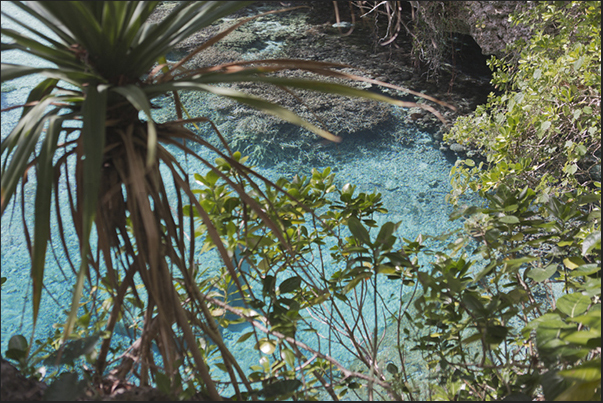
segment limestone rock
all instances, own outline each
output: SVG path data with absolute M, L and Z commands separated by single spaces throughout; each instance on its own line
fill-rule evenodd
M 46 385 L 34 379 L 28 378 L 21 374 L 18 369 L 2 358 L 1 363 L 0 400 L 3 401 L 37 401 L 42 400 Z
M 454 143 L 449 146 L 450 150 L 456 153 L 461 153 L 465 151 L 466 150 L 465 147 L 457 143 Z
M 506 45 L 512 43 L 516 40 L 521 39 L 528 39 L 531 33 L 529 27 L 513 25 L 509 20 L 509 16 L 514 12 L 531 6 L 528 2 L 506 1 L 464 1 L 459 14 L 456 26 L 465 28 L 465 32 L 458 32 L 471 35 L 476 42 L 480 47 L 484 55 L 494 55 L 498 57 L 503 56 Z

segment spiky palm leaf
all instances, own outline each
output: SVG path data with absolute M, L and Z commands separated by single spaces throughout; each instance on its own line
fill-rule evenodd
M 182 68 L 186 59 L 175 65 L 154 67 L 176 43 L 245 5 L 249 2 L 181 2 L 161 23 L 153 24 L 146 20 L 160 2 L 12 2 L 53 32 L 54 39 L 5 15 L 34 35 L 28 36 L 3 27 L 2 34 L 13 41 L 2 45 L 2 50 L 17 49 L 54 63 L 56 67 L 40 68 L 24 65 L 2 64 L 2 82 L 31 74 L 41 74 L 47 78 L 30 92 L 19 123 L 2 143 L 2 214 L 30 167 L 34 166 L 37 179 L 33 244 L 31 250 L 34 324 L 38 315 L 44 278 L 45 257 L 50 233 L 51 197 L 58 194 L 59 181 L 66 181 L 77 197 L 70 199 L 73 222 L 79 239 L 80 260 L 71 309 L 64 334 L 66 339 L 72 331 L 84 283 L 91 268 L 111 283 L 114 303 L 107 328 L 112 333 L 120 313 L 127 287 L 134 288 L 133 277 L 139 273 L 149 297 L 142 347 L 142 363 L 146 366 L 149 340 L 158 339 L 167 374 L 174 375 L 178 347 L 171 326 L 176 322 L 189 346 L 195 344 L 188 318 L 175 290 L 171 268 L 176 268 L 186 283 L 190 298 L 197 300 L 192 273 L 194 238 L 188 244 L 184 232 L 186 219 L 181 210 L 185 202 L 196 206 L 232 277 L 236 279 L 236 270 L 209 216 L 199 204 L 188 185 L 187 174 L 167 146 L 176 146 L 186 154 L 197 157 L 218 175 L 225 177 L 216 167 L 194 154 L 191 144 L 212 147 L 183 126 L 188 120 L 156 124 L 151 115 L 151 100 L 163 94 L 185 90 L 212 93 L 248 105 L 304 127 L 326 138 L 337 141 L 336 137 L 277 104 L 216 84 L 243 82 L 256 82 L 368 98 L 406 107 L 419 106 L 438 114 L 432 107 L 401 101 L 339 84 L 278 77 L 269 74 L 284 70 L 301 69 L 325 76 L 372 81 L 334 70 L 341 66 L 330 63 L 288 60 L 242 62 L 191 71 Z M 252 198 L 232 184 L 242 199 L 262 218 L 286 247 L 287 241 L 280 228 Z M 200 352 L 192 349 L 196 366 L 211 398 L 220 399 Z M 229 368 L 234 367 L 244 383 L 245 376 L 224 347 L 219 334 L 208 328 L 207 332 L 221 350 L 235 385 L 237 375 Z M 177 190 L 177 213 L 172 212 L 166 186 L 173 183 Z M 110 341 L 104 340 L 96 368 L 102 375 Z M 198 48 L 193 54 L 203 50 L 246 21 L 244 20 Z M 200 310 L 209 323 L 214 323 L 203 301 L 198 301 Z M 94 251 L 90 243 L 93 227 L 98 237 Z M 118 248 L 125 257 L 115 260 L 111 253 Z M 68 159 L 77 161 L 69 175 Z M 161 175 L 160 166 L 168 167 L 169 175 Z M 56 202 L 56 215 L 62 223 L 60 208 Z M 147 370 L 141 372 L 143 384 L 147 382 Z M 147 116 L 146 122 L 139 120 L 139 111 Z M 227 155 L 223 155 L 236 167 L 241 167 Z M 73 121 L 81 122 L 81 128 L 73 128 Z M 128 234 L 127 221 L 133 233 Z

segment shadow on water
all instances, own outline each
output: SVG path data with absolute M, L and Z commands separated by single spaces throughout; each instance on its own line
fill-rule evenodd
M 442 153 L 446 159 L 446 161 L 453 165 L 455 164 L 459 157 L 458 154 L 448 148 L 445 149 L 447 150 L 443 150 Z
M 226 292 L 227 300 L 220 298 L 219 299 L 226 303 L 231 307 L 237 309 L 248 309 L 249 307 L 246 303 L 244 297 L 239 290 L 234 280 L 231 280 L 228 284 Z M 233 264 L 235 267 L 239 267 L 239 271 L 245 275 L 250 274 L 250 264 L 241 256 L 241 252 L 237 249 L 233 260 Z M 247 321 L 240 323 L 230 324 L 228 327 L 229 331 L 236 332 L 240 332 L 251 326 Z M 228 321 L 235 321 L 241 317 L 233 313 L 227 312 L 222 317 Z M 223 328 L 221 326 L 219 331 L 223 332 Z M 215 286 L 210 292 L 216 290 Z

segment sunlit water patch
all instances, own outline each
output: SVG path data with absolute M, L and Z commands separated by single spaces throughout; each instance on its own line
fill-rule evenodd
M 376 192 L 381 194 L 387 214 L 377 214 L 373 217 L 379 227 L 388 221 L 399 223 L 396 235 L 401 245 L 402 238 L 413 241 L 419 234 L 436 236 L 457 229 L 458 225 L 447 220 L 452 208 L 443 199 L 450 190 L 449 173 L 453 163 L 450 156 L 441 152 L 430 135 L 400 121 L 378 127 L 371 132 L 347 136 L 340 144 L 326 144 L 318 140 L 312 145 L 291 142 L 271 154 L 269 163 L 259 160 L 255 161 L 257 172 L 274 182 L 281 176 L 292 179 L 294 175 L 311 176 L 313 168 L 322 171 L 328 167 L 335 173 L 335 182 L 339 188 L 348 183 L 356 186 L 355 194 Z M 394 345 L 396 338 L 394 334 L 395 324 L 391 317 L 397 315 L 400 302 L 405 309 L 416 290 L 412 287 L 401 287 L 400 281 L 390 281 L 384 278 L 378 282 L 379 290 L 378 314 L 379 334 L 385 338 L 378 357 L 385 365 L 391 361 L 398 362 Z M 316 319 L 317 313 L 306 312 L 301 314 L 311 325 L 299 325 L 298 334 L 301 340 L 312 348 L 327 352 L 345 365 L 355 365 L 354 356 L 346 349 L 351 343 L 330 343 L 329 339 L 334 340 L 334 335 L 330 326 Z M 256 342 L 253 337 L 242 343 L 237 343 L 240 337 L 251 330 L 249 326 L 239 325 L 223 332 L 223 338 L 244 369 L 259 365 L 263 355 L 254 348 Z M 202 268 L 212 272 L 223 265 L 213 253 L 199 257 Z M 326 276 L 345 268 L 333 263 L 329 258 L 328 248 L 336 244 L 332 240 L 323 248 Z M 370 291 L 361 307 L 364 316 L 371 322 L 374 318 L 374 307 Z M 207 169 L 190 156 L 184 165 L 189 173 L 205 173 Z M 202 98 L 198 103 L 198 113 L 212 115 L 213 111 L 199 106 L 213 104 Z M 197 153 L 211 162 L 217 155 L 200 147 Z M 423 366 L 411 361 L 406 364 L 410 373 L 423 370 Z M 425 271 L 429 266 L 429 256 L 419 255 L 419 263 Z M 209 141 L 216 135 L 209 128 L 201 130 L 200 134 Z M 163 113 L 170 114 L 169 108 L 158 112 L 157 120 L 164 120 Z M 349 311 L 345 321 L 353 323 L 352 315 Z M 218 127 L 226 136 L 225 125 L 218 123 Z M 392 110 L 395 117 L 400 110 Z M 372 237 L 376 236 L 376 229 L 371 232 Z M 215 376 L 226 375 L 218 371 Z M 314 255 L 314 264 L 319 259 Z M 257 283 L 259 293 L 261 285 Z

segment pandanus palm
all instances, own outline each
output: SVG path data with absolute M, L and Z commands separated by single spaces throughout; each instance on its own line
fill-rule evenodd
M 2 82 L 31 74 L 47 77 L 31 91 L 18 124 L 2 143 L 2 214 L 7 207 L 19 184 L 33 167 L 36 176 L 35 219 L 31 249 L 34 323 L 38 315 L 44 278 L 44 269 L 52 213 L 62 224 L 65 220 L 57 202 L 55 214 L 51 212 L 51 199 L 58 196 L 59 182 L 66 182 L 69 188 L 70 218 L 78 235 L 80 256 L 71 310 L 64 333 L 66 338 L 72 331 L 84 283 L 91 270 L 108 281 L 115 301 L 106 330 L 112 333 L 122 308 L 123 298 L 135 275 L 140 275 L 148 296 L 141 354 L 148 354 L 149 341 L 156 338 L 168 375 L 177 372 L 175 356 L 181 344 L 176 343 L 172 326 L 176 323 L 189 347 L 195 345 L 189 319 L 174 288 L 174 270 L 184 280 L 189 297 L 195 300 L 208 323 L 214 323 L 204 303 L 194 290 L 193 267 L 194 240 L 186 241 L 184 203 L 195 206 L 233 278 L 237 272 L 209 217 L 192 193 L 187 177 L 172 149 L 197 158 L 222 177 L 219 169 L 196 155 L 194 146 L 210 147 L 222 155 L 235 169 L 242 169 L 224 142 L 224 154 L 186 128 L 185 123 L 208 121 L 202 118 L 183 120 L 177 93 L 183 90 L 205 92 L 229 98 L 292 122 L 336 142 L 338 138 L 278 105 L 216 84 L 248 81 L 375 99 L 401 106 L 419 106 L 436 113 L 430 106 L 399 101 L 339 84 L 281 77 L 270 74 L 284 70 L 301 69 L 325 76 L 369 80 L 339 72 L 336 64 L 294 60 L 247 61 L 192 70 L 182 67 L 190 57 L 212 45 L 245 21 L 239 23 L 203 44 L 185 59 L 173 65 L 161 63 L 174 45 L 200 29 L 245 6 L 248 2 L 181 2 L 158 24 L 149 23 L 148 18 L 160 2 L 13 2 L 16 6 L 38 20 L 54 34 L 49 36 L 6 15 L 34 35 L 25 35 L 9 29 L 2 29 L 2 34 L 13 41 L 2 44 L 2 50 L 18 49 L 53 63 L 57 67 L 39 68 L 24 65 L 2 64 Z M 151 99 L 173 92 L 178 116 L 178 120 L 156 125 L 151 115 Z M 261 207 L 233 183 L 233 189 L 274 231 L 285 246 L 287 241 L 274 221 L 270 220 Z M 212 398 L 219 398 L 202 356 L 193 347 L 192 352 L 196 367 Z M 110 338 L 104 340 L 97 363 L 99 374 L 104 370 Z M 245 379 L 227 351 L 222 350 L 224 360 Z M 220 335 L 208 327 L 205 331 L 221 348 Z M 176 187 L 176 200 L 171 200 L 166 189 L 167 185 Z M 116 259 L 113 253 L 119 249 L 122 258 Z M 145 384 L 147 370 L 142 370 L 141 375 Z M 143 121 L 139 117 L 140 111 L 147 117 Z M 97 241 L 90 242 L 93 232 Z

